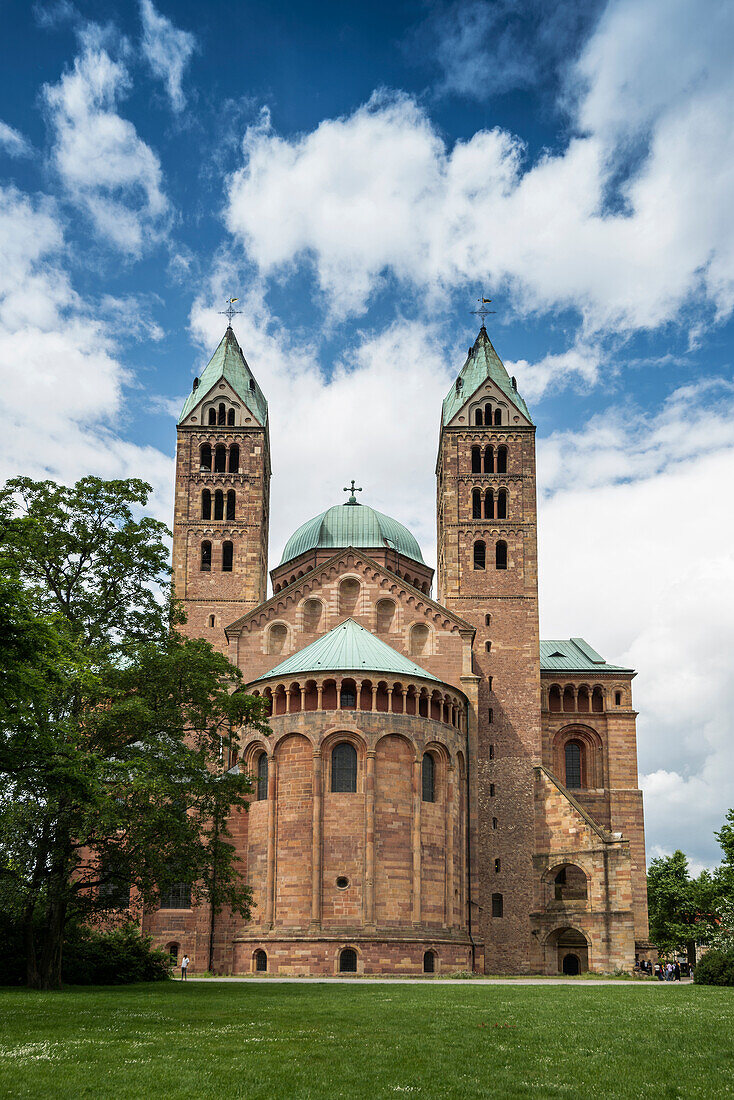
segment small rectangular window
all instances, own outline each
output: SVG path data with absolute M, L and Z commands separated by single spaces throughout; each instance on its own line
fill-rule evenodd
M 491 693 L 493 690 L 493 677 L 489 675 L 488 680 L 488 688 Z
M 495 784 L 491 782 L 490 787 L 490 797 L 494 797 L 495 795 Z
M 615 705 L 620 706 L 622 702 L 622 694 L 620 691 L 616 691 L 618 692 L 615 692 Z
M 488 720 L 489 724 L 493 724 L 493 708 L 489 708 L 488 711 Z
M 501 861 L 498 857 L 494 861 L 494 867 L 495 873 L 499 873 L 501 870 Z
M 492 760 L 494 759 L 494 744 L 490 744 L 489 747 L 489 759 Z
M 503 917 L 503 895 L 500 893 L 492 893 L 492 917 Z

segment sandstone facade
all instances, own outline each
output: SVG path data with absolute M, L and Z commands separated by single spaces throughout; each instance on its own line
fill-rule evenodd
M 581 639 L 539 642 L 534 429 L 528 410 L 482 329 L 443 407 L 437 467 L 438 563 L 435 600 L 430 596 L 433 576 L 413 538 L 400 524 L 351 499 L 302 526 L 271 573 L 273 596 L 266 598 L 270 462 L 266 405 L 230 328 L 178 422 L 173 579 L 189 614 L 187 629 L 218 646 L 242 669 L 251 691 L 268 697 L 272 733 L 266 739 L 243 730 L 235 765 L 257 779 L 250 808 L 230 824 L 256 902 L 252 921 L 192 908 L 162 908 L 143 920 L 158 942 L 190 956 L 195 969 L 270 974 L 524 972 L 630 969 L 647 938 L 643 812 L 638 782 L 631 670 L 609 664 Z

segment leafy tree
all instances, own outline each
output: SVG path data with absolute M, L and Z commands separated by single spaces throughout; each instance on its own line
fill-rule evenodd
M 714 834 L 723 851 L 723 859 L 715 873 L 715 879 L 717 888 L 722 897 L 726 899 L 730 906 L 734 906 L 734 808 L 728 810 L 724 823 L 719 831 Z
M 248 917 L 251 895 L 241 876 L 227 826 L 229 815 L 246 810 L 249 780 L 223 768 L 237 729 L 244 724 L 266 730 L 262 702 L 243 693 L 240 671 L 203 640 L 184 638 L 176 629 L 183 617 L 165 589 L 169 573 L 165 526 L 141 514 L 151 488 L 140 480 L 107 481 L 87 476 L 71 487 L 19 478 L 9 482 L 0 496 L 0 634 L 0 660 L 8 673 L 0 690 L 0 910 L 23 924 L 28 985 L 44 989 L 60 984 L 63 938 L 69 923 L 98 919 L 126 904 L 127 886 L 132 886 L 131 908 L 155 906 L 161 891 L 178 882 L 192 883 L 193 896 Z
M 670 856 L 657 858 L 651 861 L 647 874 L 650 938 L 663 953 L 687 949 L 691 953 L 689 945 L 693 943 L 695 950 L 697 907 L 694 886 L 689 874 L 687 858 L 682 851 L 677 850 Z

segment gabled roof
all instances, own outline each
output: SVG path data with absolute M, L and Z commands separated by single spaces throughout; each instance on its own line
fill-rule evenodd
M 367 671 L 437 680 L 437 678 L 382 641 L 349 617 L 326 634 L 258 678 L 255 682 L 272 678 L 312 672 L 339 671 Z
M 229 325 L 220 343 L 201 375 L 198 387 L 189 393 L 178 420 L 179 425 L 220 379 L 226 379 L 259 423 L 264 427 L 267 423 L 268 411 L 267 402 L 252 374 L 232 329 Z
M 614 672 L 633 673 L 634 670 L 609 663 L 582 638 L 573 638 L 566 640 L 549 640 L 540 642 L 540 660 L 541 672 L 563 671 L 572 672 L 592 672 L 601 673 Z
M 443 425 L 448 424 L 456 414 L 486 380 L 490 379 L 497 385 L 512 404 L 532 423 L 531 417 L 525 402 L 512 382 L 503 364 L 493 346 L 483 325 L 457 380 L 443 401 Z

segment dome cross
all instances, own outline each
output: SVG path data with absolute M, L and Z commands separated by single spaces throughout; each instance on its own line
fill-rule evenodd
M 351 493 L 350 497 L 346 503 L 350 505 L 354 505 L 359 504 L 354 493 L 363 491 L 362 488 L 355 487 L 355 480 L 352 478 L 350 487 L 344 487 L 342 491 Z

